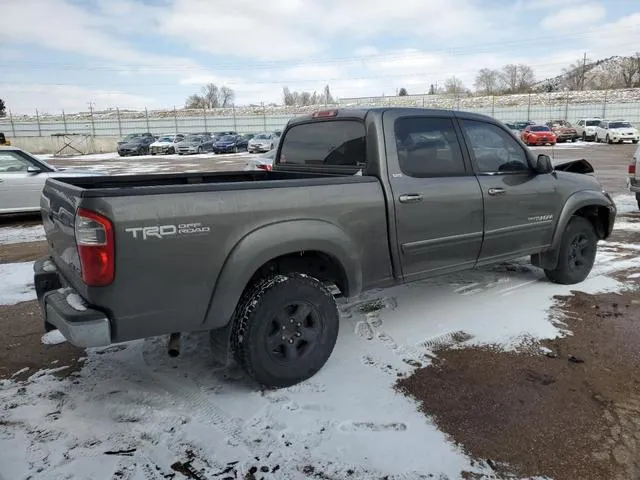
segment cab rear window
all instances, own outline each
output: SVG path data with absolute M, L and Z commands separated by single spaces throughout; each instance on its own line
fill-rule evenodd
M 279 163 L 286 165 L 316 166 L 321 167 L 331 166 L 348 167 L 360 167 L 366 164 L 365 145 L 365 129 L 362 122 L 353 120 L 330 120 L 297 125 L 289 129 L 284 138 Z

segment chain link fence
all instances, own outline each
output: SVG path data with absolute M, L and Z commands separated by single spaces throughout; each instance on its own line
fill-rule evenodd
M 13 137 L 43 137 L 62 134 L 77 134 L 95 137 L 121 137 L 129 133 L 150 132 L 156 135 L 175 132 L 184 133 L 208 132 L 232 130 L 242 133 L 254 133 L 283 129 L 289 119 L 318 109 L 336 107 L 322 105 L 302 107 L 280 107 L 263 105 L 256 107 L 236 107 L 221 109 L 148 111 L 136 112 L 120 110 L 116 108 L 107 111 L 73 114 L 41 115 L 16 117 L 11 115 L 0 120 L 0 131 Z M 420 95 L 377 97 L 342 98 L 337 103 L 337 107 L 389 107 L 394 106 L 436 108 L 463 110 L 486 114 L 503 121 L 518 121 L 531 120 L 538 122 L 561 119 L 573 122 L 580 118 L 591 117 L 622 119 L 640 124 L 640 89 L 604 91 L 564 92 L 494 96 Z

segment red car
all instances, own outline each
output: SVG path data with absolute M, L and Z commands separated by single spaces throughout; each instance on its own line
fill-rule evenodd
M 529 125 L 521 132 L 521 138 L 526 145 L 547 145 L 545 144 L 555 145 L 557 141 L 557 136 L 547 125 Z

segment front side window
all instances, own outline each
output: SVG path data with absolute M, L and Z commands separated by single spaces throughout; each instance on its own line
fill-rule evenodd
M 517 141 L 504 130 L 493 124 L 474 120 L 461 120 L 462 127 L 468 139 L 479 173 L 510 173 L 528 171 L 529 167 L 525 150 Z
M 426 177 L 459 176 L 466 174 L 464 162 L 459 142 L 451 118 L 424 117 L 399 118 L 395 124 L 396 145 L 400 169 L 407 175 L 420 178 Z
M 28 167 L 32 166 L 30 162 L 29 162 L 13 152 L 9 151 L 0 152 L 0 173 L 22 173 L 27 172 Z
M 330 120 L 297 125 L 289 129 L 283 141 L 279 163 L 289 165 L 358 167 L 366 164 L 365 145 L 365 129 L 362 122 L 349 120 Z

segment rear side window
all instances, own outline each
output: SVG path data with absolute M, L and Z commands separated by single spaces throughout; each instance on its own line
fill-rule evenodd
M 280 156 L 280 163 L 287 165 L 359 167 L 366 164 L 365 145 L 365 129 L 362 122 L 346 120 L 332 120 L 298 125 L 289 129 L 284 138 Z
M 464 162 L 457 136 L 451 118 L 420 117 L 399 118 L 395 124 L 396 144 L 400 169 L 407 175 L 420 178 L 424 177 L 459 176 L 466 174 Z

